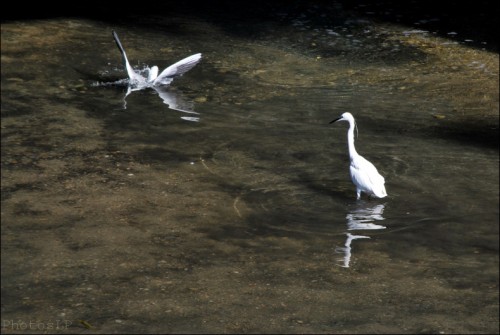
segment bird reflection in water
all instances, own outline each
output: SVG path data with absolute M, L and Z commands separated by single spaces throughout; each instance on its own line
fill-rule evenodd
M 382 216 L 384 208 L 384 204 L 379 204 L 371 207 L 363 206 L 363 204 L 359 204 L 356 208 L 346 215 L 347 225 L 347 230 L 351 231 L 356 230 L 374 230 L 385 229 L 386 227 L 373 222 L 385 220 L 386 219 Z M 354 235 L 350 233 L 346 233 L 347 238 L 343 247 L 337 247 L 334 252 L 343 254 L 343 258 L 337 260 L 343 264 L 339 265 L 346 268 L 350 267 L 351 255 L 351 244 L 353 240 L 360 239 L 369 239 L 369 236 L 361 235 Z
M 335 252 L 338 253 L 342 253 L 344 254 L 343 258 L 339 259 L 339 262 L 343 262 L 343 264 L 339 266 L 348 268 L 350 263 L 351 257 L 351 244 L 352 240 L 359 239 L 368 239 L 371 237 L 360 235 L 353 235 L 349 233 L 347 233 L 347 238 L 344 247 L 336 247 Z
M 194 105 L 193 101 L 189 100 L 183 96 L 182 92 L 178 90 L 174 90 L 171 88 L 163 86 L 156 86 L 152 87 L 163 101 L 163 103 L 167 105 L 169 109 L 182 112 L 191 115 L 189 116 L 181 116 L 181 119 L 188 121 L 199 122 L 199 113 L 194 111 Z M 126 99 L 128 95 L 134 91 L 139 90 L 128 86 L 127 91 L 123 99 L 123 108 L 126 109 L 127 107 Z
M 384 229 L 387 227 L 377 224 L 375 224 L 372 222 L 385 220 L 386 219 L 382 216 L 384 208 L 384 204 L 380 204 L 373 207 L 359 207 L 352 211 L 352 213 L 348 213 L 346 216 L 348 230 L 371 230 Z

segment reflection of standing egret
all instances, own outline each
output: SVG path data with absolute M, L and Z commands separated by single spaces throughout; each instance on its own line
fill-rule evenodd
M 346 112 L 342 114 L 342 116 L 330 122 L 331 123 L 339 121 L 347 121 L 350 125 L 348 132 L 348 144 L 350 159 L 350 172 L 352 181 L 355 185 L 357 190 L 357 199 L 360 199 L 361 193 L 362 191 L 370 196 L 374 196 L 378 198 L 382 198 L 387 196 L 384 184 L 385 184 L 384 177 L 379 174 L 376 168 L 373 164 L 357 153 L 354 144 L 354 129 L 356 125 L 355 120 L 351 113 Z
M 334 252 L 340 253 L 344 253 L 344 255 L 343 259 L 338 260 L 343 262 L 343 263 L 342 267 L 344 267 L 348 268 L 350 263 L 351 257 L 351 244 L 352 240 L 359 239 L 368 239 L 371 237 L 360 235 L 353 235 L 349 233 L 347 233 L 347 238 L 344 247 L 337 247 Z
M 359 207 L 347 214 L 346 217 L 348 230 L 368 230 L 385 229 L 386 227 L 378 224 L 374 224 L 373 221 L 381 221 L 386 219 L 382 215 L 385 207 L 382 203 L 372 207 Z
M 382 203 L 371 207 L 363 206 L 363 202 L 359 202 L 355 209 L 346 215 L 347 225 L 347 230 L 371 230 L 384 229 L 387 227 L 380 225 L 372 223 L 376 221 L 386 220 L 383 216 L 384 206 Z M 344 257 L 338 260 L 343 262 L 343 267 L 349 267 L 351 256 L 351 246 L 352 240 L 359 239 L 366 239 L 370 238 L 369 236 L 359 235 L 353 235 L 349 233 L 346 233 L 347 237 L 344 247 L 338 247 L 334 250 L 338 253 L 343 253 Z

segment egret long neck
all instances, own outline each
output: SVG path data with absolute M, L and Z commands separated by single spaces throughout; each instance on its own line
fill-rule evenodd
M 350 158 L 352 159 L 357 156 L 358 156 L 358 152 L 357 154 L 354 144 L 354 132 L 355 124 L 353 120 L 350 120 L 349 122 L 350 126 L 348 132 L 348 146 Z

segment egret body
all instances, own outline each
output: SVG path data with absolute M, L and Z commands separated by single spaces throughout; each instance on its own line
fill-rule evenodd
M 352 181 L 356 187 L 357 199 L 360 199 L 361 193 L 363 192 L 370 196 L 373 196 L 379 198 L 383 198 L 387 196 L 384 177 L 380 175 L 376 168 L 373 164 L 357 153 L 354 144 L 354 129 L 356 125 L 354 117 L 351 113 L 345 112 L 338 118 L 330 122 L 330 124 L 339 121 L 345 121 L 349 122 L 348 139 L 348 145 L 350 160 L 350 173 Z

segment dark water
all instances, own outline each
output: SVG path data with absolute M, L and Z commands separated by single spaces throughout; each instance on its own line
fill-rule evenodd
M 2 23 L 2 332 L 84 332 L 151 333 L 160 332 L 233 333 L 262 332 L 289 333 L 498 333 L 498 55 L 450 34 L 450 39 L 426 30 L 354 16 L 338 7 L 312 6 L 305 11 L 280 10 L 269 14 L 275 20 L 254 22 L 216 21 L 183 13 L 166 17 L 155 15 L 136 17 L 132 24 L 107 23 L 99 20 L 59 18 Z M 109 84 L 126 76 L 110 32 L 116 29 L 132 63 L 137 69 L 153 65 L 163 68 L 192 53 L 203 52 L 204 58 L 194 69 L 175 81 L 165 93 L 185 105 L 190 113 L 169 108 L 153 88 L 133 92 L 124 100 L 126 87 Z M 349 179 L 345 124 L 327 124 L 344 112 L 352 112 L 358 123 L 357 151 L 375 164 L 386 180 L 388 198 L 356 200 L 355 188 Z

